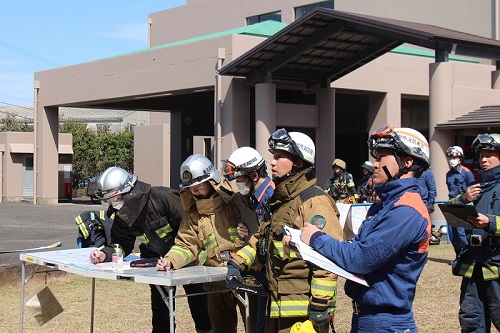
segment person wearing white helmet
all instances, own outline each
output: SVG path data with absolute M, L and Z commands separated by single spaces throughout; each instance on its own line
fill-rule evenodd
M 352 332 L 388 332 L 418 332 L 412 310 L 417 282 L 427 260 L 431 225 L 429 213 L 421 197 L 418 177 L 429 165 L 429 145 L 424 136 L 416 130 L 409 128 L 396 128 L 386 125 L 371 134 L 368 141 L 371 155 L 375 158 L 373 180 L 376 192 L 380 200 L 372 204 L 367 213 L 367 217 L 359 231 L 350 242 L 344 242 L 334 239 L 311 224 L 307 224 L 301 230 L 301 239 L 317 251 L 351 273 L 362 275 L 370 287 L 347 280 L 345 284 L 345 292 L 353 301 Z
M 248 206 L 247 200 L 238 192 L 233 192 L 230 184 L 214 166 L 210 160 L 201 154 L 195 154 L 188 157 L 181 165 L 180 170 L 181 181 L 180 186 L 180 192 L 184 214 L 174 245 L 163 259 L 158 260 L 156 268 L 163 270 L 180 269 L 197 260 L 205 266 L 222 267 L 228 266 L 228 262 L 245 243 L 244 237 L 240 236 L 237 231 L 238 224 L 247 222 L 243 219 L 250 214 L 256 219 L 255 215 Z M 208 311 L 214 333 L 237 333 L 237 310 L 238 306 L 244 320 L 244 307 L 231 292 L 217 292 L 208 294 Z M 206 284 L 205 288 L 211 291 L 227 291 L 225 281 L 220 283 Z M 253 328 L 255 323 L 252 321 L 249 326 Z
M 274 183 L 268 175 L 266 163 L 258 151 L 251 147 L 240 147 L 233 152 L 227 160 L 221 161 L 221 169 L 224 177 L 230 181 L 236 181 L 236 186 L 241 194 L 249 198 L 250 207 L 254 210 L 260 223 L 264 220 L 264 202 L 270 198 L 274 192 Z M 259 296 L 249 295 L 250 304 L 256 303 L 256 306 L 250 306 L 250 317 L 256 317 L 257 326 L 255 330 L 256 333 L 264 333 L 265 329 L 266 315 L 266 305 L 267 297 L 263 296 Z M 267 282 L 263 265 L 260 264 L 255 266 L 247 273 L 254 276 L 263 286 L 267 286 Z M 239 234 L 246 237 L 249 232 L 247 227 L 242 222 L 238 226 Z M 251 313 L 254 311 L 258 312 L 255 314 Z
M 449 194 L 448 196 L 450 200 L 462 193 L 464 193 L 468 186 L 472 185 L 475 180 L 474 176 L 471 170 L 462 164 L 464 157 L 463 149 L 459 146 L 452 146 L 447 149 L 446 154 L 450 168 L 446 175 L 446 181 Z M 464 228 L 449 226 L 448 231 L 449 237 L 457 256 L 468 243 Z
M 374 194 L 372 178 L 373 172 L 374 171 L 373 167 L 373 163 L 370 161 L 366 161 L 361 165 L 363 176 L 355 183 L 358 184 L 357 191 L 359 195 L 358 202 L 361 203 L 372 203 L 374 200 Z
M 98 177 L 96 195 L 108 209 L 107 216 L 115 215 L 110 234 L 111 242 L 116 247 L 120 248 L 125 257 L 133 251 L 137 239 L 141 242 L 140 247 L 141 258 L 150 258 L 154 261 L 161 256 L 165 255 L 172 247 L 179 228 L 183 212 L 182 206 L 178 191 L 167 187 L 159 186 L 154 186 L 138 180 L 137 176 L 119 167 L 114 166 L 107 169 Z M 156 285 L 150 285 L 151 293 L 152 327 L 152 333 L 161 333 L 170 332 L 168 317 L 170 313 Z M 208 318 L 207 299 L 206 295 L 188 296 L 188 301 L 197 332 L 211 332 L 211 324 Z M 98 251 L 91 251 L 90 260 L 95 263 L 110 261 L 115 250 L 112 246 L 107 246 Z M 185 285 L 186 294 L 198 294 L 203 291 L 202 284 Z
M 472 143 L 472 147 L 477 156 L 480 168 L 479 172 L 479 182 L 472 184 L 461 194 L 449 201 L 454 204 L 473 204 L 478 212 L 477 216 L 468 216 L 467 221 L 476 227 L 465 229 L 468 241 L 467 245 L 463 248 L 453 266 L 453 273 L 462 277 L 460 300 L 459 320 L 462 332 L 490 332 L 492 324 L 500 332 L 500 196 L 500 134 L 493 133 L 489 134 L 479 134 Z
M 310 137 L 300 132 L 288 132 L 284 129 L 279 129 L 272 134 L 268 141 L 270 152 L 274 155 L 271 164 L 272 177 L 276 185 L 274 194 L 266 205 L 266 212 L 259 232 L 251 237 L 248 245 L 237 252 L 238 257 L 233 257 L 229 264 L 233 267 L 228 273 L 228 279 L 240 276 L 241 272 L 252 268 L 258 263 L 265 263 L 269 291 L 268 306 L 268 317 L 266 321 L 266 332 L 290 332 L 291 327 L 297 322 L 302 322 L 310 318 L 319 333 L 329 330 L 329 319 L 336 302 L 336 275 L 312 266 L 300 258 L 294 250 L 283 247 L 283 225 L 298 229 L 308 222 L 315 223 L 327 233 L 338 239 L 343 239 L 343 232 L 339 223 L 335 203 L 322 189 L 316 185 L 317 180 L 314 173 L 315 153 L 315 145 Z

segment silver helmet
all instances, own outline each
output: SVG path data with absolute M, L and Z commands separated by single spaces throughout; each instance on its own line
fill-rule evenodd
M 119 167 L 114 166 L 106 169 L 99 177 L 97 181 L 97 188 L 95 194 L 100 200 L 106 200 L 115 196 L 119 194 L 124 194 L 130 192 L 134 186 L 138 178 L 134 175 Z
M 218 184 L 221 182 L 222 176 L 220 172 L 216 170 L 213 164 L 209 159 L 204 156 L 200 154 L 195 154 L 188 157 L 182 164 L 180 168 L 180 172 L 181 182 L 179 186 L 182 188 L 186 188 L 191 186 L 196 185 L 211 179 Z

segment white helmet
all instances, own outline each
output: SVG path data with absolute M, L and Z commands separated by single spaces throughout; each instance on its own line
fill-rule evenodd
M 373 164 L 371 161 L 366 161 L 360 166 L 365 169 L 366 169 L 371 173 L 375 172 L 374 171 Z
M 313 165 L 314 165 L 315 161 L 315 147 L 314 143 L 310 137 L 300 132 L 292 132 L 288 133 L 284 128 L 282 128 L 275 131 L 268 140 L 269 150 L 272 154 L 275 149 L 279 150 L 283 150 L 288 152 L 297 157 Z
M 463 157 L 464 155 L 462 148 L 458 146 L 452 146 L 447 149 L 446 154 L 447 157 Z
M 479 134 L 474 140 L 472 144 L 472 148 L 473 148 L 476 154 L 478 154 L 482 150 L 493 150 L 500 151 L 500 135 L 498 134 Z
M 237 149 L 231 154 L 227 160 L 221 160 L 221 169 L 224 176 L 229 180 L 233 180 L 238 177 L 242 176 L 246 176 L 255 171 L 259 172 L 263 166 L 265 169 L 265 161 L 261 155 L 253 148 L 249 147 L 242 147 Z
M 209 159 L 204 156 L 200 154 L 195 154 L 188 157 L 181 165 L 180 170 L 181 182 L 179 186 L 182 188 L 186 188 L 191 186 L 196 185 L 211 179 L 216 183 L 219 184 L 222 178 L 221 173 L 217 170 Z
M 389 125 L 385 125 L 372 133 L 369 138 L 368 143 L 371 155 L 375 158 L 375 150 L 382 148 L 386 148 L 394 150 L 398 153 L 403 153 L 413 157 L 424 163 L 422 166 L 426 169 L 429 167 L 430 161 L 429 145 L 427 139 L 419 132 L 410 128 L 394 128 Z
M 138 178 L 134 175 L 119 167 L 114 166 L 106 169 L 99 177 L 97 181 L 97 189 L 95 195 L 101 200 L 106 200 L 115 196 L 119 194 L 124 194 L 130 192 L 134 186 Z

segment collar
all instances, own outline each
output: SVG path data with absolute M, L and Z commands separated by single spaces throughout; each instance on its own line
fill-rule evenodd
M 254 191 L 252 195 L 254 199 L 256 202 L 260 202 L 268 187 L 271 186 L 274 188 L 274 185 L 270 177 L 266 177 L 263 183 Z
M 380 198 L 383 203 L 389 202 L 393 199 L 399 197 L 405 192 L 409 191 L 413 192 L 420 193 L 420 189 L 417 178 L 411 177 L 413 178 L 406 178 L 389 181 L 384 184 L 380 185 L 374 187 L 375 191 Z

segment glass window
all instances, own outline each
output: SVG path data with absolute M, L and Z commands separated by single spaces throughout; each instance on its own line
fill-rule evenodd
M 247 18 L 247 25 L 251 25 L 257 23 L 272 20 L 276 21 L 281 22 L 281 11 L 277 11 L 277 12 L 262 14 L 250 17 Z
M 297 19 L 301 17 L 307 13 L 318 7 L 325 8 L 334 9 L 334 0 L 328 0 L 330 1 L 325 1 L 307 5 L 295 8 L 295 19 Z

